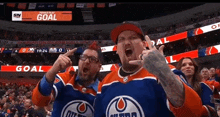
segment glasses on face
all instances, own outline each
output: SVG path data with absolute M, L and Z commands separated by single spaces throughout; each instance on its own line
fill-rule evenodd
M 84 61 L 88 58 L 90 62 L 95 63 L 96 63 L 100 60 L 99 59 L 93 56 L 81 55 L 80 56 L 80 60 Z

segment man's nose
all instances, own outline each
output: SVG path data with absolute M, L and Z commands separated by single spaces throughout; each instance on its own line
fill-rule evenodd
M 90 62 L 89 58 L 86 58 L 85 62 L 88 63 Z
M 124 45 L 130 45 L 131 43 L 130 39 L 125 39 L 124 41 Z

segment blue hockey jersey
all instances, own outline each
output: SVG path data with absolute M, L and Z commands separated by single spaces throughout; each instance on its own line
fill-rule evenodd
M 185 101 L 182 107 L 173 107 L 166 97 L 165 91 L 163 90 L 162 86 L 158 83 L 158 79 L 153 75 L 149 73 L 146 69 L 142 68 L 134 74 L 129 75 L 125 77 L 122 77 L 119 72 L 120 68 L 116 70 L 109 73 L 99 85 L 97 95 L 95 102 L 95 117 L 172 117 L 176 116 L 181 117 L 191 116 L 192 117 L 202 115 L 208 115 L 208 111 L 202 104 L 202 102 L 198 94 L 191 88 L 187 85 L 184 79 L 183 83 L 185 91 Z M 171 70 L 175 68 L 170 65 Z M 183 78 L 177 77 L 181 80 Z
M 98 86 L 99 81 L 98 80 L 93 84 L 89 87 L 85 87 L 77 83 L 77 79 L 76 75 L 72 75 L 68 73 L 70 72 L 64 72 L 66 73 L 61 73 L 57 74 L 54 83 L 52 87 L 53 89 L 54 102 L 53 107 L 52 117 L 92 117 L 94 113 L 93 103 L 96 95 L 96 91 Z M 39 83 L 38 84 L 33 91 L 33 94 L 32 99 L 34 104 L 38 106 L 46 106 L 51 101 L 52 97 L 52 92 L 49 96 L 45 96 L 41 93 L 45 91 L 41 91 Z M 45 79 L 45 75 L 44 78 L 40 81 L 42 82 L 46 82 L 42 80 Z M 47 88 L 42 89 L 47 91 Z M 42 87 L 46 85 L 44 83 L 44 85 Z M 49 86 L 46 87 L 50 88 Z

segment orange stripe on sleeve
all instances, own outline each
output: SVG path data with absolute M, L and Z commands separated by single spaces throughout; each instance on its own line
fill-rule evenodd
M 52 98 L 52 92 L 51 95 L 47 96 L 43 96 L 39 91 L 39 83 L 41 82 L 38 82 L 37 86 L 33 89 L 32 100 L 33 104 L 35 104 L 37 106 L 42 107 L 47 106 L 50 102 Z

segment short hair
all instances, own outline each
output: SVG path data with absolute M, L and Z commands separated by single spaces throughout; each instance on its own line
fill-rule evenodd
M 209 71 L 210 70 L 206 67 L 203 67 L 200 72 L 201 74 L 203 70 L 205 70 Z
M 101 48 L 98 44 L 97 41 L 93 41 L 88 47 L 87 49 L 95 50 L 98 54 L 98 58 L 101 64 L 102 62 L 103 64 L 103 58 L 101 50 Z M 85 50 L 86 50 L 86 49 L 85 48 Z

